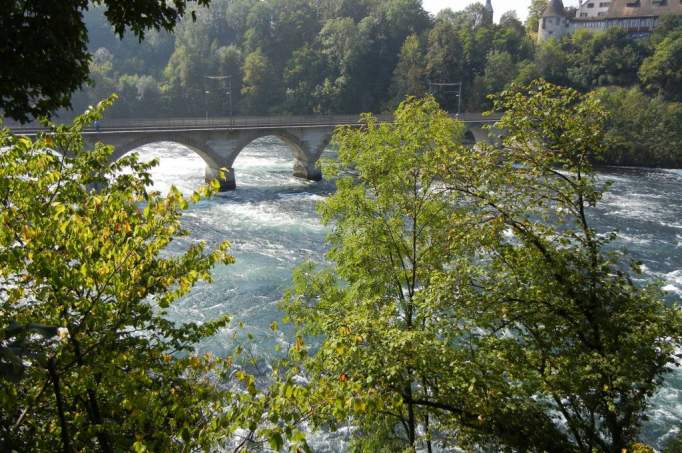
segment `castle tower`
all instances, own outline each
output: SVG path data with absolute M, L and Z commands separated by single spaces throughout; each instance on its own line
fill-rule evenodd
M 542 17 L 539 22 L 538 37 L 538 41 L 541 42 L 553 37 L 557 39 L 569 32 L 569 21 L 566 17 L 565 9 L 562 0 L 551 0 L 544 12 Z
M 494 11 L 493 12 L 492 0 L 486 0 L 486 4 L 485 6 L 486 10 L 490 13 L 491 17 L 493 15 Z

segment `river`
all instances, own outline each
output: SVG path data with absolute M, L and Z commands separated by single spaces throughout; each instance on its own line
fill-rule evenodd
M 206 240 L 212 246 L 223 240 L 230 240 L 237 264 L 215 268 L 213 284 L 201 284 L 187 297 L 173 306 L 170 316 L 179 321 L 198 321 L 210 319 L 226 313 L 244 323 L 244 330 L 229 328 L 199 346 L 201 350 L 222 354 L 228 353 L 245 330 L 255 336 L 255 353 L 264 356 L 272 354 L 276 344 L 286 344 L 289 331 L 272 332 L 271 322 L 281 320 L 282 315 L 275 305 L 289 284 L 292 268 L 305 260 L 323 260 L 325 230 L 315 213 L 315 203 L 332 193 L 333 185 L 327 182 L 314 183 L 291 177 L 293 161 L 287 146 L 275 139 L 265 138 L 253 143 L 240 154 L 235 163 L 237 190 L 201 202 L 187 212 L 185 222 L 191 233 L 187 240 Z M 600 178 L 611 182 L 612 186 L 592 219 L 598 230 L 620 232 L 614 247 L 628 249 L 633 257 L 643 263 L 646 277 L 661 279 L 671 303 L 682 301 L 682 170 L 658 170 L 606 168 L 599 171 Z M 160 158 L 160 165 L 152 171 L 156 188 L 164 192 L 173 184 L 185 193 L 203 184 L 204 162 L 190 150 L 174 143 L 157 143 L 136 150 L 145 158 Z M 654 396 L 648 422 L 644 426 L 642 440 L 659 448 L 682 426 L 682 371 L 676 371 L 667 378 L 665 386 Z M 317 451 L 337 451 L 343 439 L 322 436 L 315 441 Z M 175 247 L 182 247 L 182 240 Z

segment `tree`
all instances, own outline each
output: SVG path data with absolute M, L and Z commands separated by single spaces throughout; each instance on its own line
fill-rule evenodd
M 539 22 L 548 4 L 548 0 L 533 0 L 529 6 L 528 15 L 526 21 L 526 29 L 528 33 L 534 36 L 538 32 L 539 26 Z
M 275 66 L 281 71 L 294 51 L 308 43 L 313 41 L 320 29 L 318 18 L 312 2 L 308 0 L 278 0 L 274 3 L 272 40 L 263 48 L 268 50 L 268 55 Z
M 423 97 L 426 93 L 426 65 L 424 52 L 418 36 L 413 34 L 407 37 L 400 52 L 400 59 L 394 71 L 392 87 L 392 92 L 394 100 L 399 102 L 408 96 L 419 97 Z
M 488 104 L 486 97 L 489 95 L 500 92 L 512 81 L 517 71 L 511 55 L 507 52 L 503 51 L 493 51 L 488 54 L 484 74 L 477 78 L 474 88 L 480 93 L 480 98 L 477 100 L 479 105 L 485 106 Z
M 608 250 L 609 236 L 594 230 L 590 224 L 591 210 L 603 195 L 588 160 L 604 150 L 605 113 L 594 98 L 538 81 L 525 88 L 510 90 L 497 98 L 494 106 L 505 114 L 497 126 L 508 131 L 500 148 L 483 147 L 481 153 L 461 167 L 454 158 L 444 173 L 452 176 L 444 182 L 456 191 L 471 196 L 470 202 L 483 209 L 472 219 L 496 218 L 505 225 L 507 238 L 492 244 L 489 267 L 472 281 L 453 274 L 449 293 L 471 313 L 478 313 L 476 324 L 488 333 L 479 335 L 481 349 L 498 352 L 508 381 L 528 386 L 526 399 L 552 421 L 552 413 L 562 413 L 568 431 L 551 434 L 557 444 L 564 442 L 573 451 L 598 451 L 618 452 L 633 445 L 649 399 L 672 366 L 678 366 L 673 352 L 681 339 L 680 309 L 667 306 L 657 285 L 639 287 L 631 279 L 639 273 L 638 264 Z M 486 228 L 469 234 L 485 237 Z M 472 296 L 480 301 L 468 305 L 467 298 Z M 475 291 L 464 292 L 470 281 Z
M 493 17 L 489 10 L 486 9 L 482 3 L 478 2 L 469 5 L 462 11 L 458 15 L 462 25 L 470 30 L 475 30 L 481 28 L 488 28 L 492 26 L 493 22 Z
M 260 48 L 267 48 L 268 44 L 274 39 L 273 34 L 274 12 L 272 3 L 268 2 L 257 1 L 252 3 L 250 7 L 246 22 L 247 28 L 244 34 L 244 39 L 245 49 L 249 52 L 253 52 Z
M 682 104 L 668 102 L 660 97 L 649 97 L 636 87 L 628 89 L 615 87 L 608 87 L 596 90 L 595 95 L 610 114 L 606 125 L 607 129 L 606 138 L 607 148 L 600 161 L 612 165 L 657 166 L 667 168 L 682 168 L 682 157 L 678 151 L 682 146 Z
M 354 427 L 358 449 L 378 451 L 413 450 L 434 440 L 451 447 L 522 451 L 617 452 L 634 447 L 649 399 L 676 362 L 674 352 L 682 341 L 682 318 L 678 308 L 667 306 L 657 285 L 639 286 L 631 278 L 639 273 L 638 264 L 608 250 L 610 235 L 596 232 L 590 225 L 591 211 L 603 195 L 590 165 L 590 158 L 604 149 L 604 111 L 593 97 L 538 81 L 527 87 L 510 89 L 496 98 L 494 106 L 505 113 L 497 127 L 507 132 L 500 147 L 480 144 L 473 150 L 458 144 L 463 129 L 440 112 L 432 99 L 407 101 L 398 108 L 392 125 L 380 125 L 366 116 L 364 129 L 343 129 L 334 136 L 339 146 L 339 163 L 329 166 L 339 176 L 336 193 L 319 205 L 323 221 L 332 225 L 328 256 L 331 268 L 318 270 L 308 265 L 295 272 L 293 289 L 284 297 L 283 306 L 304 333 L 320 339 L 302 362 L 308 374 L 307 401 L 315 410 L 315 422 L 335 426 L 347 419 Z
M 647 90 L 660 94 L 671 100 L 682 101 L 682 31 L 672 33 L 664 39 L 655 47 L 654 54 L 643 62 L 639 72 L 641 81 Z
M 168 90 L 174 102 L 170 105 L 173 112 L 180 110 L 186 112 L 188 111 L 194 114 L 198 114 L 204 110 L 206 100 L 204 91 L 205 91 L 204 85 L 205 81 L 201 55 L 196 52 L 193 52 L 185 46 L 179 46 L 175 48 L 164 70 L 164 78 L 168 84 Z
M 463 45 L 456 27 L 451 20 L 443 19 L 437 19 L 436 23 L 428 35 L 427 70 L 429 79 L 434 82 L 460 82 L 464 79 L 465 63 L 465 59 Z M 456 110 L 456 100 L 446 98 L 445 96 L 436 94 L 437 98 L 444 107 Z
M 23 122 L 35 117 L 52 114 L 59 108 L 69 107 L 71 94 L 85 83 L 88 77 L 88 66 L 91 56 L 87 50 L 87 32 L 82 15 L 89 5 L 86 0 L 68 0 L 57 2 L 45 2 L 41 0 L 13 0 L 4 5 L 0 18 L 0 39 L 7 44 L 0 48 L 0 59 L 3 63 L 0 69 L 0 110 L 4 115 Z M 118 35 L 122 36 L 127 28 L 140 39 L 144 38 L 146 31 L 150 29 L 173 29 L 178 18 L 184 15 L 187 5 L 186 0 L 161 1 L 155 0 L 127 1 L 95 0 L 95 4 L 106 5 L 106 16 Z M 196 0 L 199 5 L 207 5 L 209 0 Z
M 496 29 L 493 44 L 495 50 L 508 52 L 512 57 L 515 63 L 527 59 L 532 58 L 534 53 L 534 43 L 525 31 L 523 24 L 519 21 L 514 12 L 508 12 L 501 17 L 499 25 Z
M 370 17 L 365 18 L 360 24 L 355 24 L 350 17 L 327 20 L 317 38 L 320 53 L 325 69 L 323 73 L 324 79 L 317 87 L 315 94 L 322 112 L 354 112 L 360 109 L 372 109 L 376 101 L 370 93 L 374 86 L 367 86 L 371 80 L 371 70 L 365 65 L 374 56 L 373 49 L 373 38 L 376 28 L 376 22 Z
M 342 407 L 349 406 L 361 431 L 358 442 L 371 451 L 396 451 L 427 439 L 430 434 L 420 435 L 418 427 L 425 426 L 428 433 L 428 413 L 418 410 L 413 401 L 425 398 L 427 390 L 417 387 L 431 373 L 424 357 L 441 357 L 432 339 L 432 327 L 425 321 L 419 297 L 420 288 L 429 286 L 431 272 L 448 262 L 455 250 L 449 250 L 447 230 L 450 208 L 437 189 L 438 182 L 432 171 L 441 148 L 462 138 L 463 128 L 439 110 L 433 98 L 406 101 L 396 110 L 396 123 L 379 125 L 371 116 L 364 116 L 366 131 L 343 129 L 336 133 L 335 140 L 339 145 L 339 162 L 333 171 L 352 168 L 352 175 L 337 179 L 337 192 L 319 206 L 323 222 L 333 225 L 328 256 L 335 264 L 334 268 L 316 273 L 309 267 L 299 268 L 294 277 L 296 286 L 286 299 L 285 308 L 296 322 L 304 324 L 304 333 L 325 336 L 319 349 L 306 365 L 313 378 L 311 387 L 323 395 L 340 395 Z M 355 394 L 353 383 L 369 383 Z M 340 409 L 337 414 L 341 420 L 346 410 Z
M 567 75 L 569 86 L 585 91 L 601 86 L 615 85 L 620 86 L 632 86 L 638 82 L 637 72 L 647 52 L 645 46 L 633 39 L 623 30 L 614 28 L 601 33 L 593 33 L 586 30 L 581 30 L 566 38 L 562 39 L 561 43 L 568 61 Z
M 552 38 L 543 42 L 537 47 L 535 57 L 535 64 L 539 75 L 543 78 L 552 83 L 560 85 L 569 86 L 567 71 L 568 65 L 568 56 L 561 46 L 560 42 Z
M 321 0 L 317 3 L 319 4 L 320 17 L 324 23 L 325 22 L 330 19 L 347 17 L 352 19 L 356 22 L 360 21 L 363 17 L 367 16 L 369 12 L 368 10 L 373 0 Z
M 222 111 L 227 113 L 229 107 L 228 102 L 232 104 L 233 109 L 240 104 L 240 88 L 242 84 L 242 75 L 241 70 L 243 63 L 242 55 L 238 47 L 234 45 L 218 48 L 216 52 L 217 68 L 216 70 L 218 75 L 227 76 L 231 79 L 227 88 L 231 87 L 230 97 L 227 101 L 223 102 L 223 106 Z
M 5 128 L 0 133 L 0 196 L 2 200 L 0 219 L 0 337 L 21 346 L 0 351 L 0 448 L 4 451 L 185 451 L 208 448 L 230 432 L 229 394 L 207 375 L 221 376 L 232 367 L 224 360 L 194 354 L 194 344 L 225 325 L 227 318 L 196 324 L 177 325 L 166 318 L 167 309 L 199 281 L 210 281 L 213 265 L 233 263 L 226 242 L 209 251 L 203 243 L 187 245 L 183 254 L 167 256 L 167 245 L 187 234 L 179 220 L 188 203 L 175 188 L 166 196 L 148 191 L 151 163 L 141 163 L 134 154 L 110 165 L 112 148 L 98 143 L 93 150 L 85 150 L 81 129 L 101 116 L 104 104 L 76 119 L 72 127 L 57 126 L 33 140 L 12 134 Z M 195 201 L 214 192 L 215 186 L 201 189 L 192 196 Z M 15 373 L 4 373 L 10 365 Z
M 270 61 L 263 53 L 260 48 L 246 56 L 242 70 L 243 72 L 243 86 L 241 90 L 242 102 L 242 107 L 245 112 L 267 114 L 273 101 L 273 97 L 275 89 L 272 82 L 272 69 Z
M 654 47 L 657 45 L 670 34 L 682 31 L 682 16 L 669 14 L 671 15 L 664 15 L 660 17 L 656 27 L 650 37 L 649 41 L 650 45 Z
M 328 112 L 322 105 L 324 100 L 318 98 L 320 87 L 323 86 L 327 69 L 324 61 L 321 57 L 320 52 L 307 45 L 294 52 L 284 72 L 285 84 L 286 84 L 287 110 L 293 113 L 301 113 Z

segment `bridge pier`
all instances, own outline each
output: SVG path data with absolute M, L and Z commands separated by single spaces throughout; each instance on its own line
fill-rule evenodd
M 318 181 L 322 180 L 322 174 L 320 170 L 316 165 L 316 161 L 307 161 L 296 159 L 294 165 L 293 172 L 293 176 L 300 178 L 309 180 L 314 181 Z
M 224 179 L 220 179 L 220 169 L 211 167 L 207 165 L 205 169 L 205 182 L 208 183 L 212 182 L 213 180 L 217 180 L 220 185 L 219 192 L 231 191 L 236 189 L 236 181 L 235 172 L 233 168 L 225 169 L 224 174 Z

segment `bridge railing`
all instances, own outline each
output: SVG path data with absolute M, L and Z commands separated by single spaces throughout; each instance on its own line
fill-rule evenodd
M 109 131 L 142 130 L 209 129 L 249 129 L 260 128 L 330 126 L 349 125 L 358 124 L 360 120 L 360 115 L 302 115 L 280 116 L 266 116 L 198 117 L 162 118 L 128 119 L 105 119 L 101 121 L 100 130 L 104 132 Z M 500 116 L 490 117 L 484 117 L 480 114 L 474 113 L 459 115 L 450 115 L 465 122 L 491 122 L 497 120 Z M 16 131 L 26 133 L 39 131 L 44 129 L 37 124 L 19 125 L 6 124 Z M 381 122 L 393 122 L 393 114 L 380 114 L 374 116 Z M 94 131 L 94 128 L 88 128 L 87 131 Z
M 155 128 L 163 129 L 184 128 L 208 128 L 212 129 L 221 128 L 229 129 L 234 128 L 254 128 L 310 126 L 329 126 L 357 124 L 360 119 L 360 115 L 318 115 L 314 116 L 296 115 L 289 116 L 237 116 L 231 117 L 187 118 L 153 119 L 107 119 L 102 121 L 102 129 L 110 128 L 118 130 L 128 128 L 136 129 Z M 376 115 L 382 121 L 392 121 L 392 115 Z

